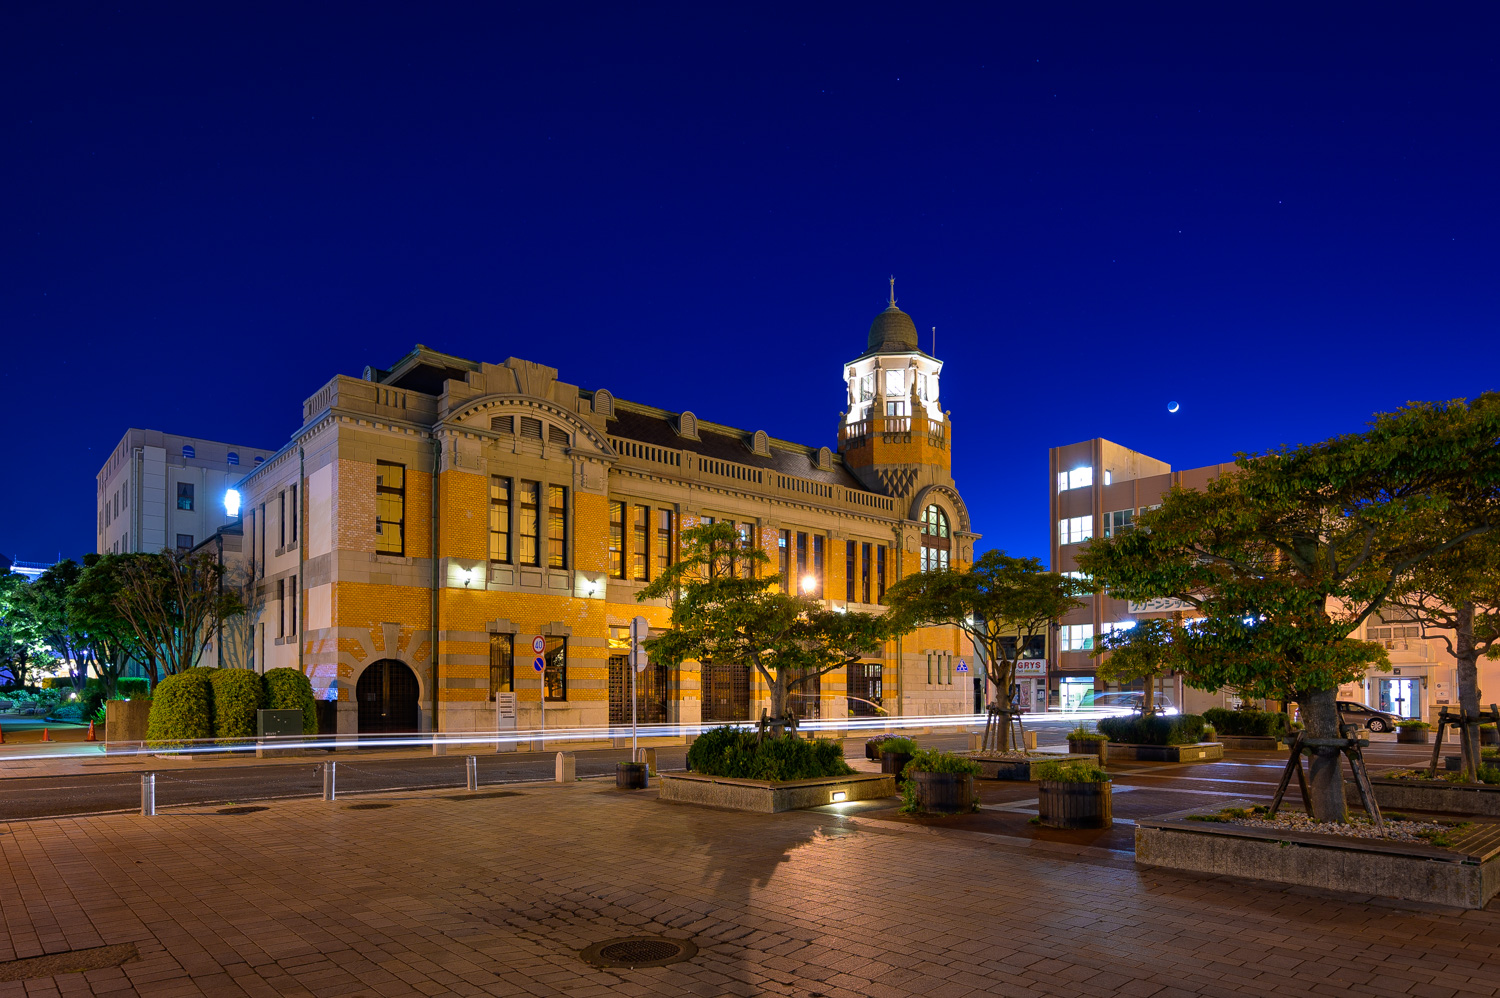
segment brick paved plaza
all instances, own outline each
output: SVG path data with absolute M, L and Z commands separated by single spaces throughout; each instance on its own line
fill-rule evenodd
M 959 998 L 966 995 L 1491 995 L 1500 990 L 1500 906 L 1469 912 L 1136 870 L 1128 852 L 886 820 L 876 813 L 741 814 L 658 802 L 653 791 L 631 795 L 596 780 L 569 785 L 525 784 L 509 797 L 426 791 L 339 800 L 273 802 L 255 813 L 227 815 L 210 806 L 169 809 L 154 818 L 122 815 L 11 823 L 0 827 L 6 889 L 0 960 L 117 944 L 135 944 L 139 957 L 118 967 L 0 983 L 0 995 L 757 995 Z M 647 970 L 595 970 L 577 955 L 590 944 L 633 934 L 689 938 L 700 948 L 692 960 Z

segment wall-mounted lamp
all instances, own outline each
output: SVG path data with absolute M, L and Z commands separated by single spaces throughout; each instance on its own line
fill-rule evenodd
M 224 506 L 226 513 L 229 517 L 238 517 L 240 512 L 241 498 L 239 491 L 235 489 L 229 489 L 225 492 L 224 499 Z
M 801 588 L 804 593 L 810 593 L 816 588 L 817 581 L 814 575 L 805 575 L 801 581 Z

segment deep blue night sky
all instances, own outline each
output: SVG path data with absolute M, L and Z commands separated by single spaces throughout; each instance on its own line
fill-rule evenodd
M 1373 411 L 1498 388 L 1497 68 L 1492 5 L 1353 5 L 1309 18 L 1302 6 L 1038 4 L 1012 10 L 694 4 L 679 7 L 263 4 L 16 4 L 0 10 L 0 311 L 7 432 L 0 443 L 0 552 L 35 561 L 92 549 L 94 473 L 130 425 L 277 448 L 297 426 L 301 401 L 333 375 L 389 364 L 416 343 L 497 363 L 512 354 L 558 367 L 564 381 L 813 445 L 833 445 L 843 362 L 858 355 L 894 272 L 901 306 L 937 334 L 955 435 L 954 472 L 987 545 L 1046 558 L 1047 447 L 1102 435 L 1184 468 L 1359 428 Z

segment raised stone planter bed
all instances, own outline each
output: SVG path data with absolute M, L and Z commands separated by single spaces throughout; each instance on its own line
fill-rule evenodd
M 660 799 L 764 813 L 772 813 L 850 801 L 896 796 L 896 776 L 883 774 L 860 774 L 781 782 L 717 777 L 684 771 L 658 773 Z
M 1256 751 L 1288 751 L 1288 745 L 1276 736 L 1245 736 L 1219 735 L 1218 740 L 1225 750 Z
M 1116 743 L 1110 742 L 1107 753 L 1112 761 L 1148 761 L 1181 762 L 1204 761 L 1222 759 L 1225 745 L 1221 742 L 1204 742 L 1180 745 L 1153 745 Z
M 1136 821 L 1136 862 L 1141 865 L 1206 874 L 1232 876 L 1474 909 L 1481 908 L 1500 891 L 1500 826 L 1480 825 L 1448 849 L 1427 845 L 1189 821 L 1190 810 Z
M 1023 781 L 1035 781 L 1039 779 L 1035 768 L 1044 764 L 1054 762 L 1098 762 L 1098 755 L 1094 753 L 1082 754 L 1056 754 L 1034 755 L 1018 760 L 987 758 L 978 753 L 959 753 L 981 766 L 979 777 L 985 779 Z
M 1445 780 L 1407 780 L 1371 778 L 1377 804 L 1383 809 L 1427 811 L 1493 817 L 1500 817 L 1500 785 L 1451 783 Z M 1352 781 L 1345 781 L 1346 799 L 1353 803 L 1358 803 L 1358 792 Z

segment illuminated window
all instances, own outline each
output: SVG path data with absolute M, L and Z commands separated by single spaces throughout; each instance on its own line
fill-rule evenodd
M 813 535 L 813 569 L 814 583 L 813 594 L 820 599 L 824 597 L 824 538 L 819 535 Z
M 1059 492 L 1079 488 L 1092 486 L 1092 466 L 1084 466 L 1068 472 L 1059 472 Z
M 626 508 L 625 502 L 611 501 L 609 505 L 609 521 L 608 560 L 610 577 L 619 579 L 626 579 L 624 549 L 624 527 Z
M 631 555 L 633 571 L 633 579 L 637 581 L 647 581 L 648 566 L 649 510 L 646 505 L 635 505 L 632 511 L 632 546 Z
M 404 465 L 381 461 L 376 461 L 376 553 L 404 556 L 405 472 Z
M 877 583 L 878 587 L 877 602 L 883 602 L 886 589 L 886 545 L 879 545 L 877 549 Z
M 851 540 L 846 542 L 846 601 L 852 603 L 856 601 L 857 542 Z
M 512 479 L 508 477 L 492 476 L 490 480 L 489 533 L 489 560 L 495 564 L 509 564 L 511 560 L 511 505 Z
M 520 565 L 540 566 L 540 483 L 535 481 L 521 480 L 519 489 L 518 502 L 518 556 Z
M 567 567 L 567 487 L 552 484 L 549 488 L 548 542 L 548 567 L 561 569 Z
M 662 509 L 657 511 L 657 545 L 656 556 L 659 573 L 664 572 L 673 563 L 675 518 L 674 511 Z
M 904 372 L 900 370 L 886 370 L 885 375 L 885 392 L 886 397 L 895 396 L 900 397 L 906 393 L 904 382 Z
M 796 588 L 789 576 L 790 558 L 790 530 L 783 529 L 779 531 L 778 542 L 778 570 L 781 577 L 784 591 L 795 592 Z
M 871 566 L 872 544 L 863 542 L 862 547 L 861 568 L 861 583 L 862 603 L 871 604 Z
M 514 634 L 490 634 L 489 687 L 489 701 L 495 701 L 497 693 L 514 693 Z
M 1092 538 L 1093 521 L 1091 516 L 1062 518 L 1059 522 L 1059 542 L 1064 545 L 1078 543 Z
M 545 639 L 544 655 L 544 679 L 547 701 L 567 701 L 567 672 L 566 637 L 549 637 Z
M 875 393 L 875 374 L 872 372 L 863 376 L 860 380 L 860 402 L 867 402 L 874 399 Z
M 920 566 L 922 571 L 944 570 L 950 568 L 951 537 L 948 516 L 937 504 L 930 504 L 922 513 L 921 559 Z
M 747 552 L 752 546 L 752 525 L 747 523 L 738 524 L 737 530 L 739 537 L 739 548 L 740 552 Z M 750 578 L 754 567 L 753 560 L 742 556 L 738 561 L 738 574 L 744 578 Z
M 1066 652 L 1091 650 L 1093 646 L 1093 624 L 1077 624 L 1075 625 L 1062 625 L 1059 629 L 1060 650 Z
M 194 484 L 180 481 L 177 485 L 177 509 L 191 512 L 194 508 Z

